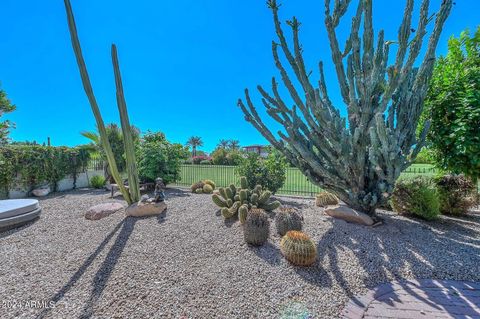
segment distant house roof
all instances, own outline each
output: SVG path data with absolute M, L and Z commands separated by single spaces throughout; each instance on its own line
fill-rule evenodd
M 242 147 L 244 148 L 265 148 L 269 146 L 267 145 L 249 145 L 247 146 Z

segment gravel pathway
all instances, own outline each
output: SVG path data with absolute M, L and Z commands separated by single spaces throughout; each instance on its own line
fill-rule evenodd
M 280 198 L 284 203 L 301 208 L 304 218 L 304 229 L 318 244 L 319 259 L 311 268 L 294 268 L 282 257 L 278 248 L 280 237 L 275 235 L 272 221 L 269 242 L 260 248 L 251 248 L 243 243 L 243 234 L 238 222 L 224 222 L 209 196 L 171 189 L 167 193 L 168 212 L 160 217 L 138 219 L 126 218 L 120 212 L 99 221 L 86 221 L 82 215 L 91 205 L 120 200 L 108 198 L 108 193 L 100 191 L 76 191 L 51 195 L 40 202 L 43 208 L 42 218 L 32 224 L 0 234 L 0 318 L 7 318 L 317 318 L 338 317 L 350 298 L 384 282 L 424 278 L 480 281 L 480 214 L 464 218 L 442 218 L 435 222 L 422 222 L 381 212 L 386 224 L 372 229 L 328 218 L 311 200 Z

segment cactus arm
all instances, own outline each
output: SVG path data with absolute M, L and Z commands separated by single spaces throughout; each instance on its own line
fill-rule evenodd
M 64 0 L 67 17 L 72 44 L 80 74 L 84 89 L 89 101 L 93 113 L 95 118 L 100 137 L 101 145 L 105 152 L 111 173 L 121 192 L 128 205 L 133 203 L 129 192 L 125 187 L 121 178 L 107 135 L 106 129 L 95 97 L 81 49 L 72 8 L 69 0 Z
M 215 195 L 212 195 L 212 200 L 215 204 L 221 208 L 228 207 L 227 202 L 219 196 L 217 194 L 213 194 Z
M 116 88 L 117 103 L 120 116 L 123 135 L 128 177 L 131 200 L 135 202 L 140 199 L 140 190 L 138 172 L 136 164 L 135 151 L 132 134 L 132 129 L 129 120 L 126 103 L 124 95 L 123 87 L 119 65 L 116 46 L 112 44 L 111 52 L 112 56 L 112 62 L 115 76 Z
M 282 204 L 278 201 L 274 201 L 266 204 L 263 204 L 259 206 L 267 211 L 272 211 L 278 208 Z

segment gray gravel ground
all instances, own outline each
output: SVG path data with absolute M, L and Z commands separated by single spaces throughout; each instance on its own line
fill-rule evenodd
M 283 318 L 325 318 L 336 317 L 350 297 L 386 281 L 419 278 L 453 279 L 480 281 L 480 214 L 460 219 L 443 217 L 437 222 L 421 222 L 384 212 L 385 225 L 372 229 L 328 218 L 311 200 L 281 198 L 284 203 L 301 208 L 304 218 L 304 229 L 318 244 L 319 259 L 311 268 L 294 268 L 282 257 L 278 248 L 280 237 L 274 234 L 273 221 L 268 245 L 253 249 L 243 243 L 243 234 L 238 222 L 224 222 L 208 195 L 191 194 L 180 190 L 168 190 L 168 210 L 163 216 L 143 219 L 124 218 L 121 212 L 99 221 L 86 221 L 82 215 L 90 205 L 119 199 L 109 199 L 107 192 L 83 190 L 52 195 L 41 201 L 43 216 L 35 223 L 0 234 L 0 318 Z

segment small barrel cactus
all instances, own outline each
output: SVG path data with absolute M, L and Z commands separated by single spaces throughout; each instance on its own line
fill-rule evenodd
M 323 207 L 325 207 L 331 205 L 338 205 L 339 203 L 337 196 L 331 193 L 326 191 L 323 191 L 316 195 L 316 206 Z
M 202 181 L 206 184 L 210 185 L 212 188 L 213 191 L 216 187 L 216 185 L 212 180 L 208 180 L 209 179 Z
M 254 209 L 249 210 L 244 226 L 244 238 L 246 243 L 257 246 L 263 245 L 267 241 L 269 234 L 269 221 L 267 215 L 263 209 Z
M 287 232 L 292 230 L 301 231 L 302 229 L 302 223 L 303 219 L 298 213 L 295 208 L 291 207 L 283 207 L 276 213 L 275 220 L 275 224 L 277 232 L 283 237 Z
M 213 187 L 209 184 L 205 184 L 203 187 L 203 193 L 208 194 L 209 194 L 213 193 Z
M 195 193 L 197 189 L 204 188 L 202 187 L 206 184 L 202 181 L 200 181 L 191 185 L 191 189 L 192 193 Z
M 195 193 L 200 194 L 204 193 L 203 192 L 203 188 L 197 188 L 195 191 Z
M 281 240 L 280 245 L 280 249 L 282 253 L 288 261 L 295 265 L 302 266 L 309 266 L 313 264 L 316 260 L 317 252 L 315 244 L 306 234 L 300 231 L 288 231 L 285 236 Z

